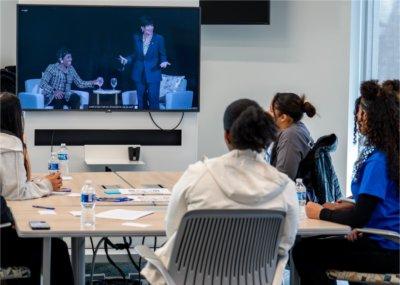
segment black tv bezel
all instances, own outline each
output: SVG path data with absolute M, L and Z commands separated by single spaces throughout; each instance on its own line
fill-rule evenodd
M 19 80 L 18 79 L 19 72 L 18 71 L 19 54 L 18 49 L 19 45 L 19 21 L 20 7 L 35 7 L 39 6 L 50 7 L 73 7 L 78 8 L 85 7 L 108 8 L 140 8 L 149 9 L 153 8 L 158 9 L 189 9 L 198 11 L 198 18 L 199 22 L 198 25 L 199 45 L 198 49 L 199 53 L 198 62 L 198 107 L 195 109 L 182 109 L 164 110 L 156 109 L 158 110 L 144 109 L 112 108 L 80 109 L 23 109 L 23 111 L 30 112 L 80 112 L 103 112 L 108 113 L 117 112 L 140 113 L 182 113 L 186 112 L 191 113 L 200 113 L 201 87 L 201 65 L 201 10 L 200 6 L 139 6 L 117 5 L 80 5 L 70 4 L 72 5 L 64 4 L 27 4 L 17 3 L 16 16 L 16 87 L 17 97 L 19 92 L 18 85 Z

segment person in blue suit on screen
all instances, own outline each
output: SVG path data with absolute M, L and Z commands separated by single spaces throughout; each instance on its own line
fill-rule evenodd
M 142 35 L 135 34 L 133 38 L 133 54 L 125 57 L 120 55 L 118 59 L 124 67 L 127 64 L 132 64 L 132 79 L 135 83 L 137 91 L 138 107 L 140 109 L 146 109 L 155 110 L 159 109 L 159 98 L 161 77 L 161 69 L 167 68 L 170 64 L 167 60 L 165 45 L 163 36 L 154 33 L 154 23 L 152 19 L 146 16 L 140 18 L 141 31 Z

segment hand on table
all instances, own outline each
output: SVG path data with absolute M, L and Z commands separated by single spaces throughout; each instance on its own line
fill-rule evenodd
M 59 191 L 62 185 L 62 180 L 60 172 L 56 172 L 58 173 L 51 174 L 46 176 L 47 179 L 51 182 L 53 189 L 53 191 Z
M 353 242 L 357 240 L 358 238 L 362 237 L 363 234 L 359 232 L 356 230 L 352 230 L 350 233 L 345 236 L 345 238 L 349 241 Z
M 305 209 L 307 217 L 311 219 L 319 219 L 320 213 L 323 208 L 323 206 L 317 203 L 312 202 L 308 202 L 306 205 Z

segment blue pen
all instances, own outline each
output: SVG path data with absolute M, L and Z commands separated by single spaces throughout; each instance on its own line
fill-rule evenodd
M 132 201 L 132 199 L 127 197 L 123 197 L 109 198 L 107 197 L 103 198 L 99 197 L 101 198 L 97 198 L 97 201 L 102 202 L 123 202 Z
M 32 207 L 41 209 L 54 210 L 56 209 L 53 207 L 48 207 L 36 205 L 33 205 Z

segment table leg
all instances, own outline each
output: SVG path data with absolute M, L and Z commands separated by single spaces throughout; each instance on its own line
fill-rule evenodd
M 85 238 L 83 237 L 72 237 L 71 240 L 72 261 L 72 265 L 74 273 L 74 280 L 75 285 L 84 285 L 85 283 Z
M 118 93 L 116 93 L 115 96 L 115 104 L 117 107 L 118 103 Z
M 47 238 L 43 238 L 43 246 L 42 265 L 41 284 L 44 285 L 50 285 L 51 267 L 51 238 L 49 237 L 45 237 Z
M 99 105 L 99 93 L 97 93 L 97 105 Z
M 294 264 L 292 254 L 292 249 L 289 254 L 289 258 L 290 276 L 290 285 L 299 285 L 300 283 L 300 279 L 297 271 Z

